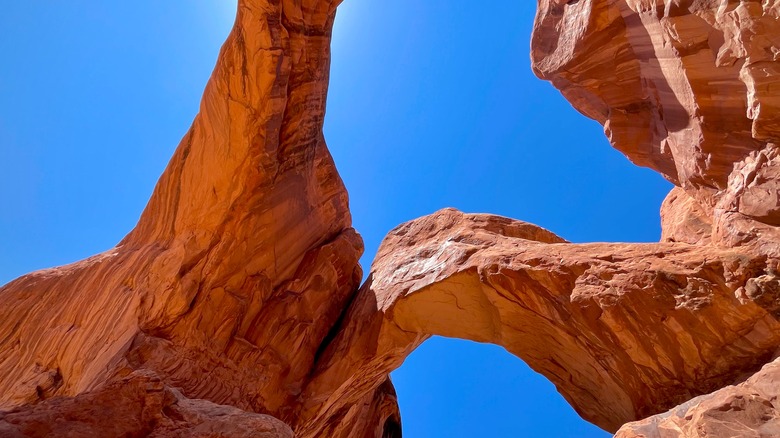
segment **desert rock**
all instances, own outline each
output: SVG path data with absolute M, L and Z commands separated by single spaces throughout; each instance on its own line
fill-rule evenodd
M 330 57 L 330 33 L 336 5 L 328 2 L 241 0 L 234 29 L 222 49 L 216 67 L 204 93 L 200 111 L 163 174 L 137 226 L 114 249 L 75 264 L 29 274 L 1 287 L 0 301 L 0 409 L 34 408 L 55 397 L 73 397 L 103 391 L 106 385 L 138 370 L 153 372 L 163 383 L 188 397 L 293 421 L 295 400 L 315 360 L 318 349 L 358 287 L 363 272 L 358 264 L 363 242 L 351 225 L 347 194 L 326 147 L 322 132 Z
M 539 76 L 552 82 L 578 111 L 602 124 L 611 144 L 635 163 L 656 170 L 691 196 L 691 210 L 703 212 L 711 226 L 713 242 L 721 246 L 754 245 L 757 250 L 778 257 L 778 171 L 777 144 L 780 138 L 780 92 L 772 84 L 780 72 L 780 1 L 734 1 L 620 0 L 605 2 L 540 0 L 532 42 L 533 69 Z M 690 210 L 684 209 L 677 214 L 690 217 Z M 701 217 L 692 226 L 700 229 Z
M 777 261 L 740 249 L 718 249 L 679 243 L 637 244 L 572 244 L 534 225 L 490 215 L 471 215 L 448 209 L 397 227 L 386 237 L 373 264 L 370 275 L 304 394 L 315 414 L 303 429 L 305 436 L 321 436 L 318 429 L 365 393 L 366 387 L 380 381 L 431 334 L 499 344 L 550 379 L 584 418 L 613 432 L 630 420 L 644 417 L 736 381 L 741 375 L 754 372 L 773 356 L 780 342 L 779 323 L 775 298 Z
M 639 421 L 626 424 L 616 433 L 616 438 L 687 438 L 710 437 L 734 437 L 759 438 L 780 436 L 780 407 L 777 400 L 780 395 L 780 362 L 776 359 L 765 366 L 758 372 L 740 384 L 727 386 L 713 393 L 695 398 L 664 413 Z
M 96 391 L 72 397 L 54 397 L 37 405 L 0 413 L 0 436 L 9 438 L 24 437 L 113 437 L 117 436 L 167 438 L 183 437 L 200 438 L 293 438 L 293 433 L 289 426 L 270 416 L 247 412 L 231 406 L 217 405 L 208 401 L 187 399 L 178 391 L 163 384 L 160 379 L 148 372 L 136 372 Z
M 115 248 L 83 261 L 22 276 L 0 290 L 0 434 L 16 437 L 71 433 L 86 436 L 209 436 L 213 434 L 315 437 L 400 437 L 401 421 L 389 373 L 429 336 L 442 335 L 501 345 L 550 379 L 583 417 L 613 432 L 627 422 L 620 436 L 710 436 L 727 430 L 760 436 L 776 433 L 777 362 L 772 362 L 780 347 L 780 89 L 776 85 L 780 53 L 780 5 L 777 1 L 653 0 L 540 0 L 532 42 L 533 70 L 551 81 L 579 111 L 601 123 L 613 146 L 637 164 L 655 169 L 676 185 L 662 207 L 663 242 L 650 244 L 571 244 L 539 226 L 501 217 L 446 209 L 403 225 L 388 233 L 361 288 L 361 239 L 351 225 L 347 194 L 322 137 L 330 58 L 330 34 L 339 1 L 239 0 L 237 20 L 204 93 L 200 111 L 163 174 L 137 226 Z M 97 404 L 119 422 L 94 414 Z

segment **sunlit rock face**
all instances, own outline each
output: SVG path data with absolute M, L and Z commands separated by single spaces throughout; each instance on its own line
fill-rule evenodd
M 707 0 L 540 0 L 532 43 L 533 68 L 537 75 L 552 82 L 577 110 L 601 123 L 613 146 L 637 164 L 654 169 L 678 186 L 669 194 L 661 210 L 664 241 L 685 243 L 702 248 L 708 261 L 715 248 L 737 248 L 774 263 L 780 255 L 780 86 L 780 2 L 774 0 L 754 1 Z M 620 436 L 664 437 L 681 436 L 777 436 L 775 403 L 780 375 L 775 367 L 768 367 L 753 379 L 764 383 L 756 394 L 754 380 L 681 406 L 668 413 L 622 429 Z M 758 303 L 776 318 L 780 292 L 776 268 L 771 268 L 733 291 L 735 303 Z M 698 342 L 699 332 L 684 324 L 681 328 Z M 729 312 L 718 317 L 726 324 L 733 313 Z
M 109 385 L 139 370 L 152 374 L 162 388 L 175 388 L 186 399 L 201 399 L 253 413 L 270 414 L 292 424 L 295 417 L 295 401 L 315 361 L 318 350 L 358 287 L 363 273 L 357 262 L 363 250 L 361 237 L 352 229 L 347 194 L 323 140 L 322 130 L 330 61 L 330 35 L 336 7 L 335 2 L 240 0 L 236 25 L 225 43 L 204 94 L 199 113 L 172 158 L 135 229 L 113 249 L 78 263 L 26 275 L 0 288 L 0 410 L 28 408 L 32 411 L 0 416 L 0 430 L 17 429 L 30 436 L 47 436 L 43 428 L 28 427 L 30 422 L 49 422 L 56 432 L 62 418 L 84 418 L 80 434 L 95 426 L 90 436 L 136 436 L 137 424 L 105 432 L 104 417 L 89 418 L 92 400 L 98 399 L 103 409 L 132 414 L 135 405 L 149 399 L 145 394 L 128 401 L 121 390 L 111 397 Z M 71 402 L 47 402 L 75 396 Z M 52 410 L 48 416 L 38 414 L 44 409 Z M 151 422 L 162 413 L 148 415 Z
M 774 316 L 774 307 L 765 308 L 756 300 L 737 301 L 733 291 L 749 289 L 756 279 L 777 268 L 776 263 L 745 250 L 707 248 L 675 243 L 643 244 L 572 244 L 534 225 L 490 215 L 468 215 L 449 209 L 398 227 L 387 235 L 373 264 L 371 272 L 336 339 L 326 351 L 313 380 L 304 394 L 318 413 L 304 429 L 311 436 L 327 436 L 320 428 L 347 405 L 359 400 L 369 383 L 380 381 L 431 334 L 500 344 L 551 380 L 584 418 L 613 432 L 625 422 L 664 410 L 696 395 L 722 387 L 765 364 L 780 344 L 780 324 Z M 755 285 L 769 294 L 777 284 Z
M 155 374 L 147 372 L 134 372 L 128 376 L 103 386 L 98 389 L 72 397 L 55 397 L 33 405 L 28 405 L 5 412 L 0 412 L 0 436 L 7 438 L 36 437 L 143 437 L 166 438 L 293 438 L 293 432 L 288 425 L 271 416 L 248 412 L 232 406 L 219 405 L 205 400 L 188 399 L 178 390 L 165 385 Z
M 578 110 L 602 123 L 613 145 L 636 163 L 657 170 L 677 185 L 662 206 L 663 242 L 655 244 L 570 244 L 544 228 L 512 219 L 447 209 L 399 226 L 388 234 L 375 258 L 368 281 L 360 287 L 362 240 L 352 227 L 346 193 L 322 137 L 330 57 L 330 36 L 338 0 L 239 0 L 236 24 L 221 52 L 198 115 L 161 178 L 136 228 L 114 249 L 75 264 L 25 275 L 0 289 L 0 436 L 127 436 L 400 437 L 401 421 L 389 373 L 429 336 L 440 335 L 500 344 L 551 380 L 583 418 L 613 432 L 627 422 L 621 437 L 694 436 L 702 431 L 775 431 L 779 369 L 773 361 L 780 346 L 780 257 L 778 190 L 780 166 L 777 66 L 780 5 L 774 1 L 541 0 L 532 41 L 533 69 L 560 89 Z
M 780 98 L 771 78 L 779 73 L 776 62 L 780 52 L 780 30 L 777 26 L 780 4 L 773 1 L 669 0 L 543 1 L 539 5 L 533 40 L 533 66 L 538 75 L 553 82 L 578 110 L 602 123 L 613 145 L 638 164 L 653 168 L 684 188 L 714 190 L 725 189 L 734 163 L 776 141 L 780 132 L 777 107 Z
M 780 1 L 672 0 L 580 0 L 576 1 L 540 0 L 532 43 L 533 68 L 537 75 L 552 82 L 579 111 L 601 123 L 612 144 L 638 165 L 652 168 L 686 191 L 713 222 L 714 242 L 728 246 L 752 244 L 777 257 L 775 245 L 779 222 L 777 145 L 780 134 L 780 93 L 776 83 L 780 68 Z M 667 236 L 686 241 L 690 239 L 667 232 Z
M 780 375 L 780 361 L 775 359 L 745 381 L 736 385 L 729 385 L 715 392 L 695 398 L 664 413 L 639 421 L 626 424 L 616 433 L 616 438 L 687 437 L 773 437 L 780 436 L 780 411 L 777 400 L 780 395 L 780 385 L 777 380 Z

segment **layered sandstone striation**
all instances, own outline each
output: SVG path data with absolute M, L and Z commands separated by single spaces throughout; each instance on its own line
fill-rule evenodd
M 655 244 L 572 244 L 535 225 L 496 216 L 465 214 L 449 208 L 397 227 L 384 240 L 366 283 L 360 286 L 362 241 L 351 225 L 347 196 L 322 136 L 330 57 L 330 34 L 339 1 L 240 0 L 236 24 L 221 52 L 198 115 L 173 156 L 136 228 L 112 250 L 72 265 L 31 273 L 0 288 L 0 436 L 137 436 L 400 437 L 401 421 L 389 373 L 429 336 L 440 335 L 500 344 L 549 378 L 582 416 L 607 430 L 620 430 L 620 437 L 714 436 L 729 431 L 746 437 L 777 434 L 780 325 L 780 89 L 776 85 L 780 53 L 780 2 L 693 0 L 540 0 L 532 42 L 533 69 L 552 82 L 579 111 L 603 124 L 611 143 L 636 163 L 658 171 L 676 185 L 662 206 L 663 241 Z
M 579 111 L 601 123 L 613 146 L 637 164 L 656 170 L 680 188 L 672 193 L 678 204 L 687 204 L 676 212 L 677 220 L 665 222 L 665 240 L 698 243 L 700 233 L 722 246 L 752 246 L 764 253 L 780 256 L 777 244 L 780 221 L 780 202 L 778 195 L 780 124 L 780 92 L 776 85 L 780 63 L 780 1 L 661 0 L 568 1 L 542 0 L 539 5 L 532 41 L 533 69 L 541 77 L 551 81 Z M 689 214 L 691 222 L 680 219 Z
M 729 385 L 713 393 L 697 397 L 666 412 L 643 420 L 626 424 L 615 434 L 616 438 L 709 437 L 773 437 L 780 436 L 780 410 L 778 404 L 780 393 L 780 362 L 776 359 L 768 364 L 744 382 L 736 385 Z
M 93 391 L 78 395 L 72 398 L 60 397 L 51 398 L 33 406 L 25 406 L 0 414 L 0 437 L 11 438 L 35 436 L 56 437 L 141 437 L 166 438 L 293 438 L 293 432 L 288 425 L 271 416 L 247 412 L 232 406 L 219 405 L 203 400 L 186 399 L 177 389 L 167 386 L 153 373 L 139 371 Z
M 572 244 L 534 225 L 490 215 L 468 215 L 450 209 L 407 223 L 390 232 L 380 248 L 368 278 L 336 338 L 325 353 L 314 378 L 304 393 L 311 409 L 318 411 L 302 429 L 309 436 L 333 436 L 322 426 L 334 423 L 333 417 L 360 398 L 370 383 L 380 381 L 431 334 L 499 344 L 550 379 L 584 418 L 608 430 L 617 430 L 622 423 L 649 415 L 731 383 L 770 360 L 780 344 L 780 322 L 775 301 L 756 298 L 776 295 L 778 261 L 743 249 L 708 248 L 676 243 L 640 244 Z
M 579 111 L 601 123 L 613 146 L 639 165 L 655 169 L 676 185 L 662 206 L 663 241 L 683 243 L 700 247 L 706 258 L 726 247 L 761 255 L 774 264 L 780 255 L 780 106 L 780 89 L 775 85 L 780 74 L 780 1 L 753 1 L 676 0 L 542 1 L 539 5 L 532 44 L 533 67 L 538 76 L 551 81 Z M 626 427 L 620 436 L 664 437 L 683 436 L 776 436 L 778 368 L 770 366 L 751 380 L 689 403 L 639 426 Z M 775 267 L 731 291 L 740 303 L 752 302 L 764 307 L 774 319 L 780 304 L 780 281 Z M 700 333 L 692 326 L 682 327 L 696 343 Z M 718 317 L 724 325 L 734 313 L 726 312 Z M 754 381 L 763 382 L 759 391 Z
M 0 288 L 0 410 L 30 406 L 34 417 L 41 408 L 59 409 L 67 402 L 43 403 L 53 398 L 76 397 L 72 402 L 89 410 L 88 393 L 106 391 L 109 385 L 139 371 L 153 374 L 166 387 L 177 388 L 187 399 L 201 399 L 247 411 L 273 415 L 290 423 L 295 416 L 293 404 L 315 360 L 318 349 L 358 287 L 363 273 L 358 263 L 363 241 L 352 228 L 347 195 L 324 141 L 322 131 L 330 61 L 330 35 L 336 4 L 319 1 L 241 0 L 235 24 L 204 93 L 200 111 L 163 174 L 136 228 L 112 250 L 72 265 L 32 273 Z M 116 403 L 120 411 L 132 404 L 121 392 L 98 397 L 105 405 Z M 0 419 L 0 424 L 26 417 L 18 412 Z M 103 436 L 98 423 L 95 436 Z

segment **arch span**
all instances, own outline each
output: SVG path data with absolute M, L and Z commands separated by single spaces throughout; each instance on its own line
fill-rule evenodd
M 160 180 L 136 228 L 113 250 L 72 265 L 29 274 L 0 288 L 0 409 L 14 408 L 13 414 L 0 413 L 0 429 L 10 431 L 60 418 L 65 405 L 87 412 L 96 396 L 125 412 L 157 402 L 146 413 L 156 421 L 119 425 L 116 434 L 144 435 L 154 426 L 179 437 L 184 427 L 218 427 L 224 420 L 224 406 L 253 424 L 256 411 L 271 414 L 294 426 L 300 437 L 398 436 L 400 421 L 389 375 L 415 347 L 433 334 L 501 344 L 551 380 L 579 413 L 608 430 L 725 385 L 765 364 L 780 343 L 780 286 L 778 282 L 780 149 L 777 113 L 777 37 L 780 3 L 769 0 L 715 8 L 716 1 L 580 0 L 538 0 L 536 73 L 552 81 L 579 110 L 603 123 L 616 148 L 679 184 L 665 206 L 665 244 L 571 244 L 536 226 L 504 218 L 445 210 L 400 226 L 389 234 L 376 257 L 369 281 L 359 288 L 361 239 L 352 228 L 346 193 L 321 134 L 330 59 L 330 35 L 338 0 L 240 0 L 235 25 L 207 87 L 200 112 Z M 205 399 L 189 424 L 173 421 L 164 408 L 180 404 L 192 406 L 192 399 Z M 109 422 L 86 415 L 78 429 L 97 431 Z M 117 382 L 138 396 L 129 399 L 115 391 Z
M 298 431 L 304 436 L 324 436 L 322 427 L 339 423 L 337 417 L 377 387 L 413 350 L 433 334 L 501 345 L 551 380 L 582 417 L 612 432 L 630 420 L 647 416 L 734 381 L 740 374 L 758 369 L 772 355 L 780 341 L 780 323 L 757 303 L 735 297 L 733 290 L 744 290 L 752 279 L 772 270 L 765 258 L 740 250 L 703 248 L 677 243 L 641 244 L 570 244 L 544 229 L 522 222 L 490 215 L 466 214 L 447 208 L 432 215 L 402 225 L 390 232 L 381 246 L 370 275 L 349 310 L 338 334 L 320 359 L 316 373 L 304 393 L 305 408 Z

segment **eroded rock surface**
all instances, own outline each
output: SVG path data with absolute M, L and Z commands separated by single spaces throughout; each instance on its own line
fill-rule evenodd
M 347 195 L 324 142 L 322 130 L 330 60 L 330 34 L 337 3 L 315 1 L 240 0 L 236 24 L 221 51 L 217 65 L 206 88 L 199 113 L 162 176 L 136 228 L 112 250 L 72 265 L 36 272 L 13 281 L 0 289 L 0 410 L 32 406 L 52 406 L 41 401 L 104 391 L 105 386 L 138 369 L 153 372 L 163 383 L 190 398 L 276 416 L 291 424 L 295 418 L 294 403 L 314 362 L 319 348 L 358 288 L 363 272 L 358 264 L 363 241 L 352 228 Z
M 536 243 L 537 238 L 512 236 L 524 242 L 504 245 L 507 235 L 476 230 L 470 219 L 454 220 L 448 211 L 406 225 L 388 236 L 372 268 L 371 275 L 306 393 L 317 416 L 311 427 L 337 413 L 344 400 L 355 399 L 361 381 L 378 381 L 431 333 L 501 344 L 555 382 L 561 392 L 584 417 L 612 431 L 623 422 L 657 412 L 750 375 L 775 354 L 778 299 L 777 259 L 780 254 L 778 223 L 778 106 L 780 90 L 770 84 L 778 75 L 780 44 L 780 3 L 773 1 L 540 0 L 531 54 L 536 73 L 553 84 L 584 114 L 602 123 L 612 144 L 636 163 L 652 168 L 677 185 L 662 207 L 664 245 L 641 245 Z
M 136 372 L 105 386 L 98 390 L 73 397 L 54 397 L 35 406 L 17 409 L 0 414 L 0 436 L 5 438 L 28 437 L 143 437 L 166 438 L 293 438 L 293 432 L 286 424 L 270 416 L 247 412 L 231 406 L 218 405 L 204 400 L 187 399 L 176 389 L 166 386 L 159 378 L 148 372 Z
M 780 73 L 780 2 L 774 0 L 756 1 L 683 0 L 539 1 L 532 45 L 533 67 L 538 76 L 550 80 L 579 111 L 601 123 L 613 146 L 638 164 L 652 168 L 677 185 L 662 206 L 663 241 L 693 244 L 710 254 L 716 248 L 741 248 L 775 263 L 780 254 L 779 201 L 780 185 L 780 90 L 774 85 Z M 655 431 L 646 436 L 775 436 L 776 415 L 770 402 L 742 399 L 729 409 L 724 398 L 736 397 L 734 389 L 727 389 L 650 421 Z M 771 270 L 734 290 L 734 296 L 742 303 L 753 301 L 777 317 L 778 291 L 777 270 Z M 696 340 L 700 333 L 692 326 L 682 326 Z M 743 417 L 734 414 L 740 403 L 747 403 Z M 731 313 L 720 316 L 725 323 Z
M 538 76 L 551 81 L 579 111 L 601 123 L 613 146 L 628 156 L 635 163 L 655 170 L 680 187 L 693 199 L 685 202 L 708 218 L 714 243 L 725 246 L 754 245 L 758 250 L 778 256 L 780 209 L 778 198 L 780 122 L 780 92 L 774 84 L 780 72 L 780 2 L 773 0 L 728 1 L 714 0 L 588 0 L 574 1 L 540 0 L 532 43 L 533 67 Z
M 315 437 L 400 437 L 401 421 L 389 373 L 431 334 L 501 344 L 550 379 L 583 417 L 609 430 L 681 405 L 669 413 L 625 426 L 621 436 L 710 436 L 727 431 L 763 436 L 777 431 L 775 363 L 768 365 L 780 348 L 780 182 L 780 89 L 776 85 L 780 52 L 780 4 L 775 0 L 540 0 L 532 44 L 534 70 L 561 90 L 579 111 L 603 124 L 611 143 L 636 163 L 656 170 L 677 185 L 662 206 L 663 242 L 655 244 L 571 244 L 541 227 L 510 219 L 445 210 L 395 228 L 384 241 L 366 283 L 360 288 L 362 240 L 351 226 L 347 195 L 321 135 L 330 59 L 330 33 L 339 0 L 239 0 L 237 22 L 221 52 L 198 115 L 169 164 L 136 228 L 115 249 L 75 264 L 30 274 L 0 287 L 0 434 L 11 436 L 211 436 L 215 434 Z
M 318 428 L 362 396 L 366 388 L 400 365 L 412 350 L 433 334 L 501 345 L 551 380 L 584 418 L 610 431 L 628 421 L 644 417 L 735 381 L 744 374 L 754 372 L 770 359 L 780 344 L 780 331 L 775 302 L 757 297 L 773 294 L 778 284 L 777 261 L 745 250 L 705 248 L 681 243 L 637 244 L 571 244 L 545 230 L 527 223 L 488 215 L 470 215 L 451 210 L 445 210 L 397 227 L 383 242 L 366 283 L 338 335 L 325 354 L 315 377 L 303 395 L 316 414 L 304 430 L 308 436 L 321 436 Z
M 765 438 L 780 436 L 780 360 L 775 359 L 744 382 L 737 385 L 729 385 L 713 393 L 695 398 L 667 412 L 639 421 L 626 424 L 616 433 L 616 438 L 679 438 L 724 437 Z

